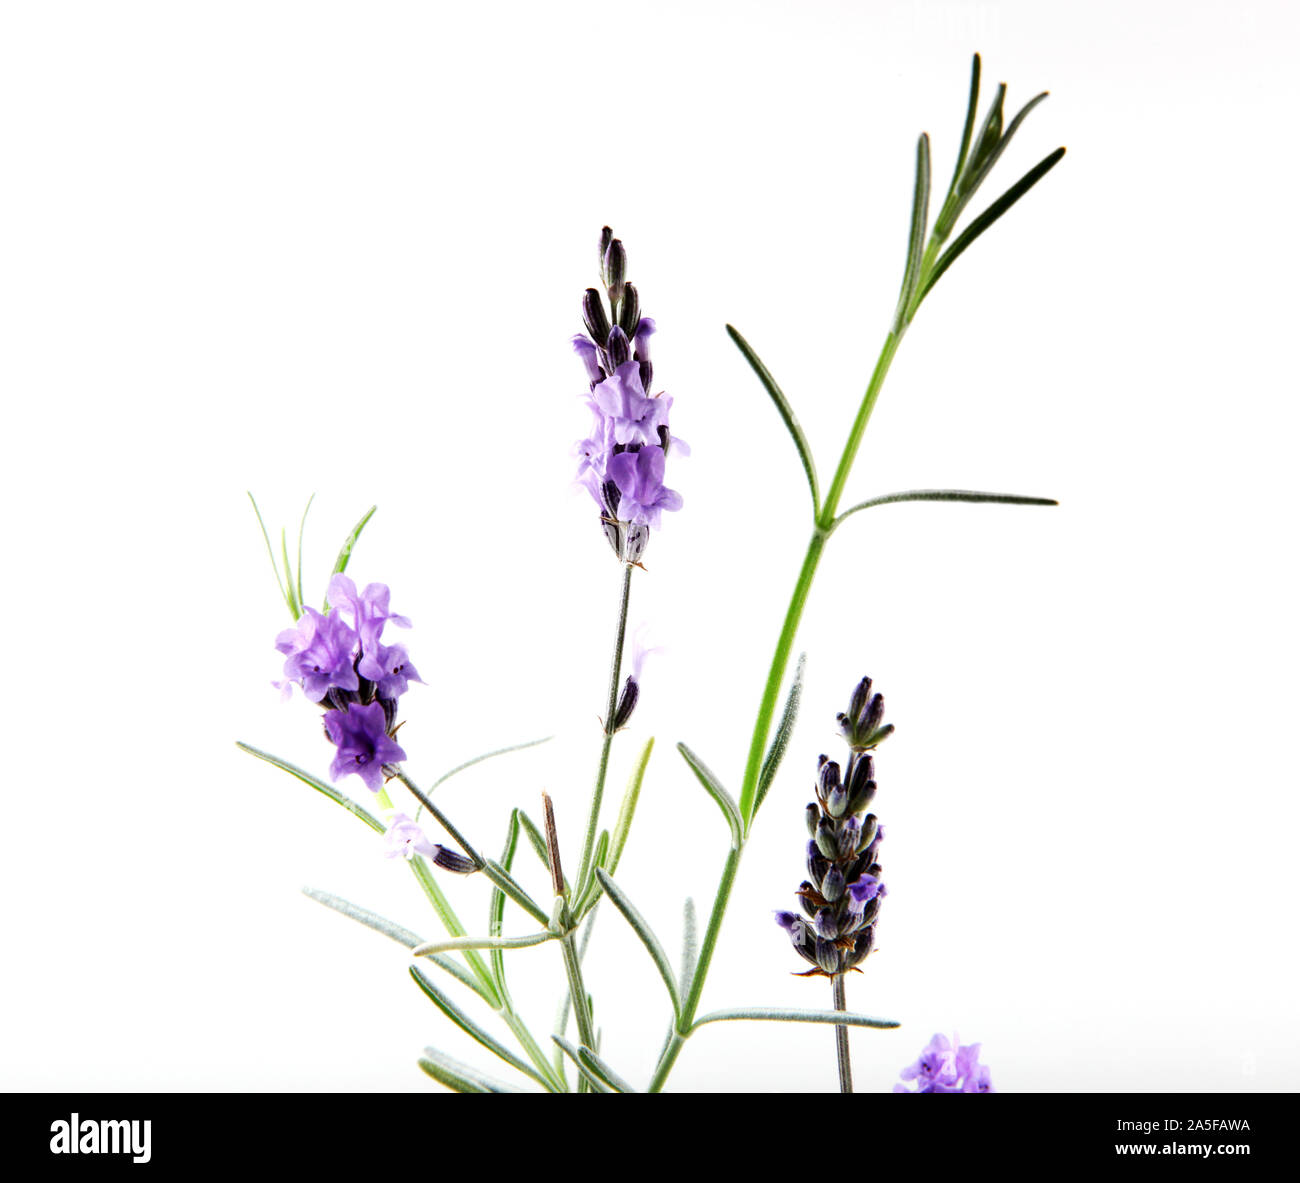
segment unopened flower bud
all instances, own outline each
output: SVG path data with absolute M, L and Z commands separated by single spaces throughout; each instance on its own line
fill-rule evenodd
M 602 270 L 611 304 L 616 307 L 623 298 L 627 262 L 626 253 L 621 240 L 612 239 L 605 250 Z
M 611 368 L 616 371 L 620 366 L 629 361 L 631 356 L 629 340 L 621 327 L 615 326 L 609 331 L 606 341 L 606 352 Z
M 630 338 L 635 335 L 640 321 L 639 312 L 639 298 L 634 284 L 626 283 L 623 290 L 623 301 L 619 311 L 618 324 Z
M 476 864 L 469 858 L 439 845 L 435 845 L 433 860 L 439 867 L 460 874 L 467 874 L 472 873 L 478 869 Z
M 610 728 L 611 734 L 620 730 L 628 724 L 636 705 L 639 697 L 639 688 L 635 677 L 629 676 L 625 681 Z
M 584 294 L 582 307 L 584 322 L 591 339 L 599 345 L 607 340 L 610 330 L 610 325 L 600 293 L 595 288 L 588 288 Z

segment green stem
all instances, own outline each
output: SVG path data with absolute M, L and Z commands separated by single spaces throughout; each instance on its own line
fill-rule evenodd
M 808 596 L 846 484 L 872 412 L 901 339 L 901 333 L 890 332 L 886 338 L 815 524 L 774 652 L 752 736 L 739 805 L 747 836 L 753 817 L 758 780 L 783 678 Z M 744 839 L 728 855 L 687 999 L 683 1003 L 679 1025 L 662 1053 L 649 1089 L 660 1092 L 691 1028 L 734 883 Z
M 853 1093 L 853 1088 L 847 1026 L 836 1026 L 836 1038 L 837 1060 L 841 1093 Z M 833 1009 L 840 1012 L 846 1011 L 845 974 L 835 974 L 832 979 Z
M 579 956 L 573 930 L 569 929 L 561 940 L 566 971 L 573 1008 L 577 1021 L 581 1043 L 593 1051 L 597 1049 L 587 994 L 583 981 Z
M 828 533 L 817 526 L 810 538 L 807 551 L 791 598 L 772 660 L 754 728 L 739 803 L 739 808 L 747 834 L 753 816 L 758 780 L 784 675 L 802 614 L 821 556 Z
M 618 701 L 622 659 L 633 565 L 627 562 L 624 568 L 616 638 L 612 656 L 607 705 L 599 766 L 593 790 L 579 873 L 573 898 L 580 901 L 586 896 L 592 874 L 591 862 L 596 838 L 613 734 L 612 727 Z
M 743 849 L 743 839 L 741 845 L 732 847 L 729 852 L 715 898 L 708 926 L 700 948 L 689 991 L 683 1002 L 677 1026 L 663 1052 L 649 1087 L 650 1092 L 660 1092 L 690 1030 L 701 998 L 704 983 L 718 939 L 736 877 Z

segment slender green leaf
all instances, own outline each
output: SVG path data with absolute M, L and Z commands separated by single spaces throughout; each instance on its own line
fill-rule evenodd
M 525 948 L 539 945 L 558 938 L 558 934 L 547 931 L 512 937 L 497 936 L 471 937 L 460 937 L 448 940 L 428 942 L 418 945 L 411 950 L 411 955 L 415 957 L 426 957 L 437 953 L 468 950 L 495 949 L 503 950 Z
M 237 740 L 237 746 L 242 750 L 288 773 L 313 788 L 344 808 L 381 834 L 386 831 L 386 827 L 361 806 L 334 787 L 316 778 L 299 768 L 279 758 Z
M 505 896 L 501 889 L 494 884 L 490 897 L 489 908 L 489 935 L 497 937 L 502 936 Z M 511 872 L 519 833 L 518 809 L 512 811 L 501 861 L 501 865 L 507 872 Z M 490 955 L 493 972 L 499 990 L 505 998 L 507 994 L 505 979 L 504 958 L 501 951 L 494 949 Z
M 475 757 L 455 767 L 444 773 L 434 781 L 430 788 L 430 793 L 442 784 L 464 770 L 497 756 L 518 751 L 548 742 L 552 737 L 548 736 L 494 750 Z
M 434 984 L 420 966 L 411 965 L 409 969 L 410 974 L 425 995 L 454 1023 L 479 1043 L 514 1068 L 543 1086 L 548 1091 L 554 1091 L 553 1086 L 532 1067 L 513 1053 L 479 1026 Z
M 772 784 L 789 743 L 796 721 L 802 693 L 806 656 L 805 652 L 799 656 L 783 714 L 760 772 L 756 793 L 754 810 L 755 816 Z
M 698 942 L 697 921 L 694 903 L 692 897 L 687 897 L 684 905 L 683 928 L 683 943 L 682 962 L 678 982 L 679 994 L 683 999 L 688 997 L 698 958 Z
M 809 444 L 789 402 L 766 367 L 742 335 L 732 326 L 728 324 L 726 330 L 760 380 L 773 402 L 795 444 L 807 476 L 813 503 L 814 519 L 820 513 L 820 496 L 813 455 Z
M 733 848 L 739 848 L 742 841 L 743 829 L 740 812 L 733 799 L 712 773 L 684 743 L 678 743 L 677 748 L 703 786 L 718 805 L 731 830 Z
M 344 541 L 336 558 L 332 574 L 340 574 L 346 571 L 354 546 L 371 518 L 377 510 L 377 506 L 372 506 L 357 523 Z
M 305 605 L 305 598 L 303 592 L 302 576 L 303 564 L 303 540 L 307 516 L 315 497 L 313 492 L 306 506 L 300 524 L 298 539 L 297 598 L 300 605 Z
M 618 1091 L 603 1080 L 599 1074 L 586 1064 L 580 1056 L 580 1049 L 559 1034 L 553 1034 L 551 1038 L 556 1045 L 573 1063 L 582 1077 L 593 1090 L 598 1093 L 612 1093 Z
M 781 1008 L 745 1008 L 712 1012 L 696 1019 L 690 1028 L 692 1032 L 709 1023 L 725 1021 L 765 1021 L 818 1023 L 886 1029 L 896 1028 L 900 1025 L 897 1021 L 877 1018 L 860 1014 L 830 1010 L 819 1010 L 811 1011 Z
M 252 494 L 249 490 L 247 494 L 253 507 L 266 545 L 267 551 L 277 582 L 281 595 L 292 614 L 292 601 L 285 587 L 268 533 L 259 508 Z M 296 614 L 293 620 L 297 620 Z
M 908 311 L 920 278 L 927 226 L 931 180 L 931 166 L 929 137 L 923 132 L 918 140 L 913 203 L 906 265 L 894 322 L 894 331 L 899 332 L 910 319 Z
M 1060 503 L 1052 499 L 987 492 L 952 489 L 922 489 L 889 494 L 870 499 L 853 506 L 839 515 L 831 526 L 832 532 L 848 517 L 862 510 L 877 506 L 900 502 L 933 501 L 1008 504 L 1042 506 L 1056 506 Z
M 290 609 L 296 621 L 302 614 L 302 606 L 295 587 L 293 571 L 287 548 L 287 533 L 282 527 L 281 536 L 281 551 L 285 573 L 285 577 L 289 600 Z
M 940 257 L 929 274 L 916 300 L 917 307 L 928 294 L 940 277 L 971 244 L 1006 212 L 1063 158 L 1067 149 L 1061 147 L 1044 159 L 994 202 L 973 221 Z
M 471 1093 L 509 1093 L 523 1091 L 514 1087 L 494 1080 L 480 1073 L 475 1069 L 452 1058 L 432 1047 L 426 1047 L 424 1054 L 418 1062 L 421 1069 L 444 1086 L 456 1092 Z
M 611 838 L 609 862 L 607 868 L 611 874 L 615 874 L 630 832 L 643 781 L 654 746 L 654 737 L 650 737 L 644 746 L 631 775 L 617 816 Z
M 982 159 L 973 175 L 969 177 L 959 209 L 970 199 L 987 177 L 1016 132 L 1027 116 L 1033 109 L 1048 97 L 1048 92 L 1042 92 L 1029 101 L 1017 114 L 1008 125 L 998 140 Z
M 649 953 L 664 982 L 669 994 L 675 1015 L 680 1016 L 680 1002 L 675 977 L 665 951 L 648 924 L 635 908 L 625 893 L 603 869 L 597 868 L 596 873 L 605 892 L 639 937 Z
M 407 862 L 411 872 L 446 930 L 453 938 L 466 936 L 466 931 L 442 889 L 428 862 L 423 856 L 418 855 Z M 489 1003 L 496 1009 L 503 1008 L 504 1002 L 497 991 L 489 965 L 476 949 L 465 951 L 465 960 L 487 995 Z
M 617 1093 L 633 1093 L 638 1091 L 616 1072 L 595 1052 L 584 1046 L 579 1046 L 576 1050 L 579 1061 L 612 1090 Z
M 962 176 L 969 151 L 974 124 L 976 118 L 980 85 L 981 63 L 980 57 L 977 52 L 973 57 L 969 98 L 961 142 L 953 175 L 945 201 L 935 225 L 935 235 L 941 241 L 946 238 L 952 222 L 947 216 Z
M 537 826 L 523 809 L 519 809 L 520 821 L 525 833 L 538 858 L 549 873 L 549 856 L 547 851 L 545 838 Z
M 304 888 L 303 893 L 310 898 L 390 938 L 403 946 L 408 953 L 414 947 L 424 943 L 424 939 L 417 934 L 378 915 L 331 894 L 312 888 Z M 495 1002 L 472 974 L 452 958 L 436 955 L 429 959 L 468 987 L 486 1001 L 495 1006 Z
M 517 904 L 542 924 L 549 924 L 550 916 L 539 907 L 528 894 L 501 865 L 488 858 L 484 863 L 483 874 L 496 885 Z

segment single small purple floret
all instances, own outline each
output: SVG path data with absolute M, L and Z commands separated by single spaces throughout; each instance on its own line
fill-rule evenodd
M 438 850 L 429 840 L 419 825 L 402 812 L 394 814 L 384 835 L 385 848 L 384 856 L 388 858 L 403 857 L 410 861 L 417 853 L 433 858 Z
M 613 456 L 608 463 L 608 476 L 618 488 L 620 495 L 617 517 L 621 520 L 648 525 L 654 529 L 659 529 L 662 510 L 675 511 L 682 507 L 682 499 L 679 493 L 664 486 L 665 456 L 661 447 L 647 445 L 636 452 L 623 452 Z
M 308 606 L 295 627 L 281 632 L 276 638 L 276 648 L 287 655 L 283 671 L 288 680 L 300 681 L 308 700 L 320 702 L 331 687 L 355 691 L 359 684 L 353 664 L 353 652 L 358 637 L 336 609 L 327 616 Z
M 371 791 L 378 792 L 384 785 L 383 764 L 403 762 L 407 757 L 405 752 L 387 733 L 387 721 L 382 704 L 375 702 L 367 705 L 350 703 L 346 711 L 330 710 L 324 716 L 324 724 L 328 737 L 340 749 L 330 767 L 331 778 L 337 781 L 349 773 L 359 775 Z

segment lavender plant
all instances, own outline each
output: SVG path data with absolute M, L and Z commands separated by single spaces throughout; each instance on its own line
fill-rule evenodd
M 372 509 L 345 539 L 327 588 L 323 612 L 306 604 L 302 588 L 302 524 L 295 571 L 282 531 L 279 560 L 261 526 L 293 625 L 275 639 L 283 661 L 282 694 L 300 693 L 321 712 L 324 738 L 332 748 L 328 781 L 247 744 L 239 746 L 321 792 L 383 837 L 383 854 L 405 860 L 448 936 L 430 941 L 378 915 L 320 891 L 311 897 L 399 942 L 411 952 L 413 981 L 440 1011 L 517 1075 L 508 1083 L 429 1047 L 418 1063 L 432 1078 L 458 1091 L 513 1091 L 520 1083 L 550 1091 L 627 1092 L 635 1088 L 602 1057 L 583 965 L 600 900 L 607 899 L 638 937 L 672 1004 L 672 1021 L 647 1089 L 662 1091 L 687 1040 L 705 1024 L 722 1021 L 802 1022 L 834 1026 L 842 1089 L 851 1090 L 848 1028 L 890 1028 L 897 1022 L 847 1011 L 844 983 L 872 951 L 875 925 L 885 891 L 876 855 L 884 832 L 868 809 L 876 791 L 871 750 L 893 730 L 883 723 L 883 701 L 863 678 L 839 722 L 851 750 L 845 765 L 820 757 L 815 802 L 807 807 L 809 879 L 798 890 L 804 914 L 777 914 L 813 975 L 832 978 L 832 1008 L 732 1008 L 699 1014 L 700 1002 L 746 845 L 792 738 L 804 682 L 801 657 L 778 719 L 777 702 L 820 559 L 834 531 L 858 511 L 899 501 L 958 501 L 1053 506 L 1051 499 L 955 489 L 922 489 L 879 496 L 839 509 L 865 430 L 898 347 L 924 300 L 950 266 L 1062 158 L 1055 150 L 956 233 L 963 214 L 1025 118 L 1046 95 L 1036 96 L 1005 125 L 1003 84 L 976 132 L 981 60 L 976 55 L 956 166 L 937 216 L 930 222 L 931 165 L 928 135 L 918 140 L 912 212 L 902 284 L 891 325 L 826 491 L 821 492 L 812 450 L 785 395 L 749 343 L 730 325 L 726 329 L 781 415 L 806 474 L 812 505 L 810 536 L 762 690 L 737 797 L 684 742 L 677 749 L 721 814 L 730 839 L 702 937 L 698 937 L 693 902 L 685 901 L 685 944 L 677 967 L 616 877 L 655 741 L 646 741 L 611 825 L 601 828 L 613 739 L 629 725 L 641 694 L 641 649 L 624 677 L 630 591 L 653 533 L 683 501 L 666 483 L 669 461 L 689 452 L 668 425 L 673 398 L 657 388 L 649 344 L 656 330 L 628 276 L 628 252 L 607 226 L 598 242 L 600 287 L 587 289 L 580 304 L 584 331 L 572 340 L 587 380 L 588 434 L 575 446 L 576 478 L 596 503 L 598 525 L 620 568 L 610 669 L 582 846 L 574 861 L 561 851 L 549 797 L 539 827 L 519 803 L 512 808 L 500 859 L 483 856 L 432 798 L 439 785 L 473 763 L 531 746 L 531 741 L 477 757 L 423 788 L 406 772 L 408 736 L 397 742 L 400 699 L 419 678 L 408 652 L 386 632 L 412 623 L 389 610 L 389 588 L 373 582 L 360 591 L 344 571 Z M 550 1055 L 514 1007 L 505 971 L 512 950 L 548 943 L 556 944 L 569 984 L 550 1036 Z M 978 1045 L 954 1050 L 939 1035 L 902 1079 L 918 1081 L 918 1091 L 990 1091 L 988 1069 L 978 1064 Z M 479 876 L 488 882 L 488 931 L 475 936 L 458 918 L 439 883 L 440 874 Z M 545 869 L 551 897 L 545 906 L 525 888 L 515 864 L 521 836 Z M 338 788 L 354 775 L 367 789 L 381 818 Z M 483 1005 L 502 1022 L 514 1046 L 502 1042 L 473 1015 Z M 507 901 L 533 924 L 521 935 L 504 936 Z M 388 792 L 394 781 L 416 799 L 412 815 L 398 809 Z M 433 843 L 420 820 L 427 814 L 453 845 Z

